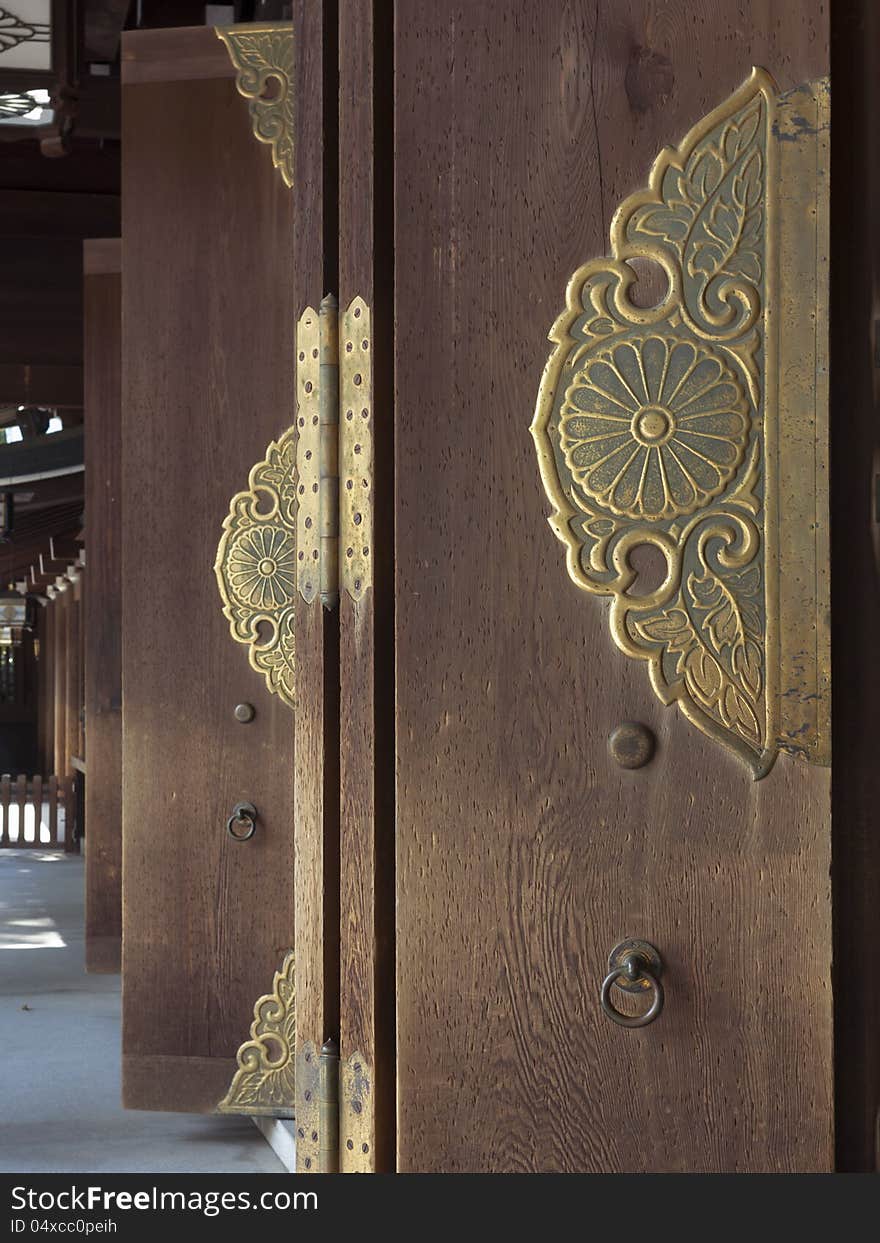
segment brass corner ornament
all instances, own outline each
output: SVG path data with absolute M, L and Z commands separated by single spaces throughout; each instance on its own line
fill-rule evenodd
M 586 263 L 569 279 L 566 307 L 549 334 L 554 347 L 544 371 L 532 428 L 544 487 L 553 509 L 549 524 L 566 549 L 568 573 L 580 588 L 610 598 L 610 633 L 624 653 L 648 663 L 651 684 L 663 704 L 676 703 L 695 726 L 742 757 L 757 779 L 769 771 L 780 749 L 818 763 L 830 763 L 830 692 L 827 410 L 829 95 L 827 79 L 780 95 L 768 74 L 758 68 L 730 98 L 693 128 L 677 148 L 664 148 L 651 170 L 648 187 L 623 201 L 610 225 L 611 257 Z M 668 288 L 658 305 L 644 309 L 628 299 L 636 277 L 632 259 L 660 266 Z M 650 545 L 662 555 L 662 581 L 640 592 L 630 555 L 638 545 Z
M 275 974 L 271 993 L 260 997 L 254 1008 L 254 1019 L 250 1031 L 250 1039 L 239 1048 L 237 1055 L 238 1067 L 226 1095 L 217 1107 L 218 1112 L 252 1116 L 293 1117 L 295 1113 L 295 1050 L 296 1028 L 294 955 L 292 951 L 285 956 L 281 969 Z
M 237 91 L 248 100 L 254 135 L 258 140 L 271 146 L 273 164 L 278 170 L 285 185 L 290 189 L 294 181 L 294 113 L 293 94 L 294 44 L 293 24 L 289 22 L 215 27 L 216 35 L 224 44 L 235 69 Z
M 295 428 L 290 428 L 280 439 L 269 444 L 265 457 L 250 472 L 248 489 L 233 496 L 223 527 L 214 569 L 232 639 L 249 647 L 249 664 L 264 677 L 268 688 L 292 708 L 295 704 L 294 619 L 293 603 L 296 591 L 296 551 Z

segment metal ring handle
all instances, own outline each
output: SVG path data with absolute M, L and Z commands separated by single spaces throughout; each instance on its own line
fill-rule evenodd
M 242 842 L 249 840 L 254 835 L 256 827 L 257 811 L 253 804 L 247 803 L 237 803 L 226 823 L 227 832 L 235 841 Z M 243 824 L 247 827 L 244 832 L 237 832 L 233 826 L 237 824 Z
M 633 953 L 626 956 L 621 965 L 615 968 L 608 974 L 603 982 L 600 995 L 602 1008 L 608 1017 L 618 1025 L 630 1028 L 644 1027 L 654 1021 L 662 1012 L 664 1001 L 664 992 L 662 984 L 658 976 L 654 974 L 647 958 L 640 954 Z M 611 1002 L 611 989 L 618 980 L 625 978 L 628 982 L 647 981 L 654 994 L 652 1004 L 644 1014 L 631 1016 L 622 1013 Z

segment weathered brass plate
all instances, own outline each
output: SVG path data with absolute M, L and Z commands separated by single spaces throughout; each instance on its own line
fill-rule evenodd
M 569 281 L 565 310 L 550 331 L 554 348 L 545 368 L 532 427 L 543 483 L 554 510 L 549 523 L 566 548 L 568 574 L 585 591 L 609 597 L 611 636 L 626 654 L 646 662 L 655 694 L 746 761 L 756 778 L 766 774 L 780 749 L 822 764 L 830 761 L 827 421 L 828 82 L 815 83 L 780 96 L 768 74 L 757 68 L 737 93 L 693 128 L 677 148 L 661 151 L 645 188 L 622 203 L 611 224 L 611 257 L 587 263 Z M 636 277 L 632 259 L 659 265 L 667 281 L 667 293 L 654 308 L 637 307 L 628 297 Z M 662 583 L 639 595 L 631 555 L 638 545 L 650 545 L 662 555 Z
M 290 707 L 294 707 L 295 682 L 294 665 L 294 620 L 293 603 L 296 591 L 296 544 L 295 429 L 291 427 L 280 439 L 269 444 L 265 458 L 250 471 L 247 491 L 238 492 L 232 499 L 217 552 L 214 569 L 232 639 L 248 647 L 250 665 L 262 674 L 270 691 L 279 695 Z
M 296 438 L 296 505 L 294 511 L 297 557 L 297 587 L 304 600 L 310 604 L 319 596 L 321 584 L 321 517 L 320 472 L 321 438 L 320 415 L 320 329 L 318 312 L 309 306 L 304 312 L 297 324 L 296 399 L 297 403 Z
M 255 1005 L 249 1040 L 240 1047 L 237 1054 L 238 1067 L 226 1095 L 217 1107 L 219 1112 L 252 1116 L 293 1117 L 295 1113 L 295 1056 L 296 1028 L 294 955 L 292 951 L 286 955 L 280 971 L 275 974 L 271 993 L 261 997 Z
M 373 1144 L 374 1111 L 373 1104 L 373 1078 L 371 1066 L 360 1052 L 356 1052 L 344 1061 L 340 1068 L 340 1169 L 342 1173 L 372 1173 L 375 1168 L 375 1158 L 372 1150 Z
M 340 560 L 341 587 L 357 602 L 372 585 L 372 337 L 370 307 L 358 296 L 341 315 L 339 348 L 340 390 L 339 452 Z
M 294 39 L 292 21 L 261 24 L 245 24 L 215 28 L 216 34 L 226 47 L 231 61 L 236 70 L 236 85 L 238 92 L 248 100 L 253 132 L 256 138 L 271 147 L 273 164 L 287 187 L 292 187 L 294 182 L 294 107 L 293 103 Z

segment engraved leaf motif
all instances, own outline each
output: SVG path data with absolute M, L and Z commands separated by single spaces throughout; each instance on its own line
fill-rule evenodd
M 697 700 L 702 699 L 706 705 L 712 705 L 720 695 L 725 681 L 721 666 L 699 641 L 687 653 L 682 666 L 690 688 L 697 690 Z
M 674 608 L 647 619 L 638 621 L 635 627 L 642 637 L 665 644 L 670 652 L 687 652 L 696 640 L 695 632 L 686 611 L 681 608 Z
M 266 1073 L 258 1071 L 243 1077 L 239 1084 L 238 1099 L 239 1104 L 251 1104 L 259 1101 L 261 1089 L 267 1078 Z
M 754 105 L 730 121 L 725 128 L 721 139 L 720 146 L 723 156 L 728 165 L 733 164 L 741 153 L 746 150 L 756 137 L 761 117 L 760 105 Z
M 252 34 L 235 30 L 233 37 L 237 53 L 242 65 L 261 71 L 271 71 L 280 65 L 286 67 L 290 57 L 289 53 L 290 41 L 280 33 L 268 36 L 265 32 Z
M 747 641 L 748 631 L 757 632 L 760 622 L 754 598 L 760 585 L 758 567 L 753 565 L 737 574 L 729 575 L 726 581 L 706 570 L 702 575 L 690 574 L 687 581 L 687 588 L 697 608 L 705 612 L 703 627 L 708 632 L 716 652 L 722 656 L 726 647 L 736 648 Z
M 761 195 L 761 186 L 763 162 L 759 151 L 754 150 L 747 158 L 733 180 L 733 200 L 746 211 L 750 211 L 758 205 Z
M 710 207 L 702 223 L 702 235 L 694 243 L 688 262 L 688 271 L 691 276 L 701 273 L 710 278 L 722 272 L 734 275 L 742 275 L 753 281 L 760 280 L 761 265 L 759 253 L 761 213 L 758 207 L 748 208 L 738 201 L 734 193 L 722 193 Z
M 727 582 L 707 569 L 700 577 L 692 573 L 687 579 L 687 588 L 697 609 L 703 613 L 702 630 L 715 654 L 726 666 L 726 679 L 729 683 L 722 701 L 722 714 L 737 728 L 741 725 L 751 737 L 755 729 L 760 734 L 752 704 L 758 700 L 763 685 L 761 649 L 753 636 L 760 631 L 760 619 L 756 597 L 760 586 L 759 568 L 754 565 L 739 573 L 729 576 Z M 742 704 L 738 699 L 743 693 L 745 698 Z M 729 659 L 724 662 L 725 652 Z
M 262 37 L 236 31 L 236 46 L 242 60 L 264 68 L 267 62 Z
M 760 694 L 762 685 L 760 648 L 753 640 L 747 639 L 740 648 L 735 650 L 732 660 L 733 669 L 755 701 Z
M 641 637 L 663 645 L 668 653 L 676 657 L 674 673 L 684 684 L 691 699 L 722 724 L 756 748 L 762 746 L 762 733 L 757 710 L 763 685 L 761 648 L 751 629 L 758 619 L 754 598 L 760 584 L 759 570 L 754 566 L 724 581 L 706 568 L 702 574 L 689 574 L 686 587 L 696 610 L 703 615 L 698 623 L 693 621 L 680 597 L 678 605 L 635 623 L 635 630 Z
M 716 653 L 723 653 L 725 647 L 734 647 L 744 642 L 745 638 L 743 622 L 736 599 L 720 578 L 707 571 L 703 576 L 699 577 L 692 573 L 688 578 L 688 589 L 698 608 L 705 610 L 704 628 L 709 635 Z
M 682 242 L 687 236 L 692 223 L 693 213 L 691 209 L 683 207 L 677 211 L 665 204 L 645 210 L 638 216 L 637 227 L 639 232 L 659 237 L 671 242 Z
M 724 172 L 724 166 L 713 148 L 698 148 L 691 155 L 686 167 L 687 190 L 691 199 L 697 202 L 705 202 L 716 191 Z
M 690 159 L 702 155 L 689 175 L 690 186 L 704 190 L 690 236 L 687 270 L 691 276 L 701 275 L 709 280 L 722 273 L 756 282 L 761 279 L 761 250 L 763 215 L 760 206 L 763 188 L 764 167 L 762 153 L 755 143 L 763 112 L 758 103 L 742 115 L 731 120 L 722 134 L 717 147 L 703 152 L 698 148 Z M 714 163 L 707 165 L 710 155 Z
M 727 683 L 722 701 L 721 718 L 726 726 L 735 730 L 754 743 L 760 745 L 761 738 L 760 727 L 755 713 L 747 698 L 739 691 L 733 683 Z

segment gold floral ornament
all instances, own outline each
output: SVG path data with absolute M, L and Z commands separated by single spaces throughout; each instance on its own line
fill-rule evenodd
M 250 473 L 248 490 L 234 495 L 225 521 L 214 568 L 232 639 L 249 647 L 250 665 L 263 675 L 270 691 L 279 695 L 290 707 L 295 707 L 294 598 L 296 594 L 295 485 L 295 429 L 291 428 L 276 442 L 271 443 L 264 458 Z
M 295 1112 L 295 1056 L 296 1024 L 295 999 L 295 959 L 292 951 L 286 955 L 280 971 L 275 974 L 271 993 L 261 997 L 255 1005 L 249 1040 L 240 1046 L 237 1055 L 237 1069 L 226 1095 L 217 1107 L 218 1112 L 279 1117 L 293 1117 Z
M 232 593 L 256 611 L 272 614 L 282 609 L 291 601 L 295 583 L 295 543 L 292 535 L 281 528 L 267 524 L 247 529 L 234 540 L 227 556 L 226 572 Z
M 616 514 L 634 518 L 662 518 L 690 514 L 722 491 L 741 463 L 748 436 L 748 408 L 741 385 L 720 357 L 691 341 L 653 335 L 620 341 L 590 358 L 568 386 L 560 418 L 560 443 L 570 474 L 582 492 Z
M 532 427 L 544 487 L 553 507 L 549 525 L 566 547 L 568 572 L 580 588 L 611 598 L 610 628 L 623 652 L 647 662 L 654 691 L 664 703 L 677 702 L 690 721 L 745 759 L 757 778 L 769 770 L 780 746 L 823 762 L 827 716 L 826 624 L 822 615 L 825 523 L 819 486 L 826 464 L 827 393 L 821 342 L 810 323 L 821 322 L 827 281 L 822 203 L 828 188 L 816 180 L 827 131 L 827 84 L 817 83 L 780 97 L 767 73 L 756 69 L 744 85 L 673 148 L 660 152 L 646 188 L 624 201 L 611 221 L 611 257 L 586 263 L 569 280 L 566 307 L 549 334 L 554 347 L 544 371 Z M 662 583 L 646 594 L 629 594 L 636 578 L 629 553 L 645 543 L 661 551 L 666 566 Z M 657 306 L 639 308 L 628 297 L 637 274 L 628 260 L 647 261 L 665 276 L 666 292 Z M 784 202 L 793 206 L 790 220 L 776 208 L 784 192 L 767 174 L 772 166 L 785 171 Z M 784 463 L 802 461 L 802 478 Z M 818 221 L 811 235 L 804 221 Z
M 257 25 L 250 24 L 215 28 L 218 38 L 222 41 L 237 72 L 236 85 L 239 93 L 250 101 L 249 108 L 254 134 L 259 141 L 270 145 L 274 164 L 287 187 L 292 187 L 294 179 L 294 116 L 293 95 L 294 41 L 292 21 Z

